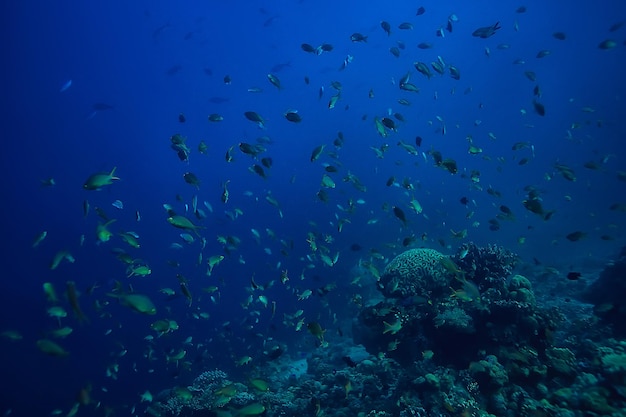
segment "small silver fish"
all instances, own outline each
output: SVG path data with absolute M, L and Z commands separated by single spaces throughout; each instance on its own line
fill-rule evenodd
M 72 85 L 72 81 L 73 80 L 69 79 L 62 85 L 59 92 L 62 93 L 68 90 Z

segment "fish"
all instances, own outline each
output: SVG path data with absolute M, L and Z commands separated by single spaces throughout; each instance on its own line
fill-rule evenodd
M 502 28 L 501 27 L 497 21 L 494 25 L 483 27 L 481 27 L 473 31 L 472 36 L 477 37 L 484 39 L 488 38 L 494 35 L 498 29 Z
M 206 275 L 209 276 L 212 274 L 214 268 L 219 265 L 224 258 L 224 256 L 222 255 L 216 255 L 209 257 L 209 258 L 207 262 L 208 268 Z
M 197 188 L 198 190 L 200 187 L 201 182 L 199 179 L 194 173 L 190 172 L 183 173 L 183 177 L 186 183 L 191 185 Z
M 186 283 L 181 281 L 179 286 L 181 290 L 181 292 L 185 297 L 188 301 L 188 306 L 191 307 L 192 302 L 193 298 L 189 289 Z
M 423 210 L 423 209 L 421 205 L 417 200 L 413 198 L 410 202 L 410 208 L 417 214 L 421 214 Z
M 384 328 L 383 333 L 383 334 L 387 334 L 388 333 L 392 335 L 394 335 L 399 332 L 402 328 L 402 320 L 398 318 L 394 323 L 389 323 L 385 321 L 383 321 Z
M 301 48 L 304 52 L 311 53 L 319 55 L 320 54 L 318 49 L 307 43 L 302 43 L 301 46 Z
M 460 76 L 461 77 L 459 69 L 455 66 L 450 65 L 448 68 L 450 75 L 451 78 L 455 80 L 460 80 Z
M 566 278 L 569 280 L 575 281 L 581 278 L 582 276 L 583 275 L 579 272 L 571 271 L 566 275 Z
M 467 229 L 464 229 L 460 231 L 455 231 L 452 229 L 450 229 L 451 235 L 453 238 L 458 239 L 465 239 L 467 236 Z
M 72 308 L 79 322 L 87 321 L 87 318 L 81 309 L 78 300 L 78 295 L 74 281 L 68 281 L 66 284 L 66 294 Z
M 253 403 L 248 405 L 247 405 L 242 408 L 238 409 L 234 409 L 232 416 L 234 417 L 238 417 L 255 416 L 263 414 L 266 410 L 265 406 L 260 403 Z
M 171 27 L 173 27 L 172 26 L 169 22 L 165 24 L 158 27 L 153 31 L 152 36 L 154 40 L 157 40 L 158 37 L 168 29 Z
M 574 242 L 586 237 L 587 235 L 587 233 L 580 231 L 575 231 L 566 235 L 566 239 L 572 242 Z
M 108 293 L 107 296 L 115 298 L 119 300 L 122 305 L 126 306 L 139 313 L 149 315 L 155 315 L 157 311 L 155 306 L 153 302 L 145 295 L 135 293 L 129 294 Z
M 383 20 L 380 24 L 381 27 L 385 32 L 389 37 L 391 33 L 391 26 L 389 22 Z
M 385 126 L 381 120 L 377 116 L 374 120 L 374 122 L 375 126 L 378 133 L 381 137 L 386 138 L 389 134 Z
M 254 378 L 249 381 L 253 388 L 254 388 L 259 391 L 263 392 L 267 392 L 270 390 L 268 382 L 262 379 L 256 378 Z
M 35 237 L 31 246 L 33 248 L 35 248 L 39 246 L 47 236 L 48 232 L 44 230 Z
M 541 103 L 535 100 L 533 102 L 533 107 L 536 113 L 540 116 L 545 116 L 546 113 L 545 106 Z
M 56 181 L 54 178 L 50 177 L 45 179 L 40 180 L 40 186 L 43 187 L 52 187 L 56 185 Z
M 312 162 L 316 161 L 321 155 L 326 145 L 320 145 L 316 147 L 315 147 L 311 153 L 310 160 Z
M 613 211 L 626 212 L 626 203 L 613 203 L 609 208 L 609 210 Z
M 545 220 L 549 220 L 555 211 L 544 211 L 541 202 L 538 198 L 529 198 L 522 201 L 523 205 L 527 210 L 540 216 Z
M 242 142 L 237 145 L 242 153 L 252 156 L 256 158 L 259 154 L 265 151 L 265 147 L 261 146 L 263 145 L 255 144 L 255 145 L 244 142 Z
M 318 339 L 319 341 L 324 342 L 324 334 L 326 331 L 319 323 L 315 322 L 308 322 L 306 326 L 310 333 Z
M 153 395 L 149 392 L 151 391 L 146 390 L 145 392 L 140 395 L 140 401 L 141 403 L 145 401 L 148 402 L 152 402 L 153 400 Z
M 253 111 L 247 111 L 243 114 L 248 120 L 253 122 L 257 124 L 260 128 L 265 128 L 265 120 L 257 113 Z
M 615 48 L 617 46 L 617 42 L 613 40 L 609 39 L 606 39 L 598 44 L 598 48 L 603 50 L 607 50 Z
M 55 304 L 59 302 L 56 292 L 52 283 L 48 282 L 45 282 L 42 286 L 48 302 Z
M 291 67 L 291 61 L 289 61 L 285 63 L 280 63 L 273 66 L 270 71 L 272 73 L 276 73 L 281 71 L 286 68 Z
M 65 349 L 55 342 L 48 339 L 40 339 L 36 341 L 36 345 L 39 350 L 44 353 L 51 356 L 64 357 L 68 356 L 70 354 Z
M 62 93 L 68 90 L 72 85 L 72 81 L 73 80 L 69 79 L 67 81 L 63 83 L 59 91 L 61 93 Z
M 464 278 L 456 278 L 461 281 L 463 285 L 460 289 L 452 289 L 453 293 L 451 294 L 451 298 L 456 298 L 460 300 L 465 302 L 480 301 L 480 293 L 478 287 L 473 283 L 469 281 Z
M 349 64 L 353 61 L 354 57 L 353 55 L 347 55 L 344 59 L 341 66 L 339 67 L 339 71 L 342 71 L 346 69 Z
M 278 77 L 268 72 L 267 77 L 270 83 L 280 90 L 282 89 L 281 83 Z
M 167 221 L 174 227 L 186 230 L 190 230 L 196 233 L 200 237 L 198 231 L 203 227 L 194 225 L 190 220 L 183 216 L 179 215 L 174 215 L 167 218 Z
M 425 76 L 429 79 L 433 76 L 430 70 L 427 65 L 423 62 L 422 62 L 417 61 L 413 64 L 416 69 L 416 70 Z
M 340 98 L 340 93 L 337 93 L 331 97 L 329 101 L 328 106 L 329 109 L 333 109 L 336 105 L 337 102 Z
M 190 153 L 190 148 L 186 144 L 186 140 L 187 138 L 179 134 L 175 134 L 170 137 L 171 148 L 177 152 L 177 155 L 181 161 L 187 161 Z
M 251 363 L 253 359 L 249 356 L 243 356 L 243 357 L 236 361 L 236 365 L 239 366 L 247 365 Z
M 107 242 L 108 242 L 113 235 L 113 234 L 108 228 L 108 226 L 116 221 L 116 219 L 112 219 L 103 224 L 99 222 L 96 228 L 96 233 L 97 241 L 102 243 Z
M 227 180 L 223 183 L 222 188 L 221 199 L 222 203 L 226 204 L 228 202 L 229 198 L 229 193 L 228 186 L 230 182 L 230 180 Z
M 120 200 L 115 200 L 112 204 L 112 206 L 118 209 L 118 210 L 122 210 L 124 207 L 123 202 Z
M 611 25 L 609 29 L 609 32 L 614 32 L 620 29 L 625 23 L 626 25 L 626 21 L 620 21 Z
M 205 141 L 201 140 L 199 144 L 198 145 L 198 152 L 202 154 L 207 154 L 208 148 L 208 146 Z
M 393 213 L 397 219 L 398 218 L 402 223 L 404 227 L 407 223 L 407 219 L 405 214 L 403 210 L 400 208 L 396 206 L 393 206 Z
M 536 75 L 536 73 L 532 71 L 525 71 L 524 74 L 530 81 L 535 82 L 537 78 Z
M 266 179 L 267 177 L 267 175 L 263 167 L 257 164 L 254 164 L 248 169 L 252 172 L 260 176 L 261 178 Z
M 15 342 L 19 340 L 22 340 L 24 337 L 21 333 L 15 330 L 4 330 L 0 335 L 4 338 Z
M 346 394 L 345 398 L 347 399 L 349 395 L 349 394 L 353 389 L 352 384 L 350 380 L 349 380 L 345 383 L 344 387 L 345 393 Z
M 63 260 L 67 260 L 68 262 L 73 263 L 75 262 L 75 259 L 69 251 L 65 250 L 61 250 L 55 254 L 49 266 L 50 270 L 55 270 L 60 264 Z
M 576 181 L 576 177 L 575 173 L 573 169 L 563 164 L 557 163 L 555 163 L 554 167 L 566 180 L 574 182 Z
M 537 53 L 536 58 L 543 58 L 547 56 L 551 55 L 551 51 L 549 50 L 541 50 Z
M 136 276 L 144 277 L 151 274 L 152 272 L 148 265 L 130 265 L 127 269 L 127 277 L 131 277 Z
M 183 67 L 181 65 L 177 64 L 174 65 L 167 69 L 166 74 L 166 75 L 171 76 L 172 76 L 178 73 L 182 70 Z
M 455 160 L 448 158 L 446 159 L 441 161 L 440 166 L 441 166 L 447 170 L 452 174 L 456 174 L 458 171 L 457 164 Z
M 444 67 L 441 63 L 437 61 L 433 61 L 432 63 L 431 61 L 431 66 L 439 75 L 443 75 L 444 73 Z
M 110 173 L 105 173 L 101 172 L 99 173 L 95 173 L 89 176 L 83 185 L 83 189 L 88 190 L 100 190 L 104 187 L 112 184 L 116 181 L 120 180 L 120 178 L 114 175 L 117 167 L 114 167 Z
M 325 173 L 322 177 L 321 184 L 322 187 L 329 188 L 335 188 L 336 186 L 335 182 L 334 181 L 331 177 L 326 174 Z
M 397 132 L 397 128 L 395 123 L 393 119 L 387 117 L 383 117 L 380 121 L 383 125 L 386 128 L 392 131 Z
M 290 110 L 285 113 L 284 112 L 284 117 L 289 121 L 295 123 L 299 123 L 302 121 L 302 117 L 299 115 L 297 110 Z

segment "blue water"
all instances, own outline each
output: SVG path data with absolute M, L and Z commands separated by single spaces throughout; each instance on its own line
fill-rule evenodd
M 2 340 L 0 409 L 14 415 L 49 415 L 53 409 L 69 410 L 80 388 L 91 386 L 92 401 L 126 414 L 146 389 L 153 393 L 191 381 L 201 370 L 219 368 L 242 372 L 233 362 L 246 355 L 256 358 L 269 336 L 299 351 L 315 350 L 314 337 L 283 324 L 282 316 L 303 308 L 307 318 L 333 328 L 333 315 L 348 323 L 352 295 L 375 293 L 373 282 L 361 287 L 350 284 L 359 261 L 370 260 L 370 248 L 382 253 L 386 260 L 374 260 L 380 269 L 402 249 L 401 240 L 415 234 L 414 246 L 432 247 L 450 255 L 464 242 L 502 244 L 526 260 L 568 270 L 602 263 L 626 242 L 623 210 L 609 210 L 613 203 L 625 204 L 626 184 L 617 174 L 624 171 L 626 26 L 609 33 L 610 26 L 626 18 L 623 2 L 526 2 L 527 13 L 515 13 L 518 3 L 478 1 L 455 5 L 423 1 L 427 13 L 415 17 L 416 3 L 303 1 L 296 2 L 62 2 L 5 2 L 2 7 L 2 234 L 4 242 L 0 299 L 0 331 L 15 330 L 24 337 L 18 341 Z M 61 358 L 43 355 L 34 343 L 58 327 L 41 288 L 44 281 L 53 283 L 68 316 L 61 321 L 75 330 L 67 339 L 57 340 L 71 355 Z M 206 238 L 203 266 L 196 266 L 201 243 L 186 244 L 166 219 L 165 203 L 203 227 L 199 234 Z M 153 299 L 158 310 L 155 316 L 139 315 L 108 296 L 116 280 Z M 97 206 L 117 221 L 110 226 L 111 232 L 134 231 L 140 236 L 141 248 L 132 250 L 116 235 L 108 242 L 96 244 Z M 265 180 L 248 170 L 256 161 L 236 148 L 239 142 L 253 143 L 264 134 L 272 139 L 263 155 L 274 160 Z M 438 56 L 461 71 L 460 81 L 436 74 L 429 80 L 414 69 L 413 61 L 433 62 Z M 177 320 L 181 329 L 152 342 L 155 361 L 145 359 L 151 322 L 164 318 Z M 119 247 L 151 266 L 150 276 L 126 278 L 126 268 L 110 251 Z M 277 306 L 275 317 L 257 301 L 244 310 L 251 277 L 264 286 L 274 279 L 275 285 L 262 293 Z M 543 208 L 556 211 L 548 221 L 524 208 L 525 186 L 540 188 Z M 114 169 L 121 179 L 97 192 L 82 189 L 90 174 Z M 75 281 L 88 323 L 78 323 L 65 296 L 66 281 Z M 377 133 L 373 119 L 387 116 L 400 111 L 406 120 L 384 139 Z M 306 242 L 309 231 L 339 259 L 333 268 L 324 265 Z M 317 198 L 325 163 L 338 167 L 327 204 Z M 188 163 L 179 160 L 168 139 L 177 132 L 186 137 L 191 153 Z M 186 346 L 189 369 L 166 363 L 165 354 Z M 458 163 L 456 176 L 433 164 L 433 149 Z M 326 296 L 297 301 L 298 294 L 334 283 L 339 288 Z M 502 204 L 513 210 L 515 221 L 501 220 L 497 232 L 488 229 Z M 470 36 L 475 29 L 499 21 L 502 28 L 487 40 Z M 77 259 L 50 271 L 51 258 L 65 248 Z M 335 48 L 318 56 L 302 51 L 300 44 L 332 44 Z M 226 254 L 217 236 L 238 236 L 242 242 L 236 250 Z M 208 217 L 200 221 L 186 208 L 195 194 Z M 419 93 L 400 91 L 398 82 L 409 70 Z M 177 273 L 185 276 L 193 296 L 192 306 L 180 293 Z M 533 111 L 533 87 L 540 86 L 545 117 Z M 555 162 L 573 168 L 577 180 L 569 182 L 554 169 Z M 257 111 L 267 122 L 264 130 L 242 116 L 245 111 Z M 415 136 L 423 138 L 416 157 L 395 144 L 401 140 L 415 146 Z M 208 256 L 226 255 L 210 277 L 205 275 Z M 343 85 L 337 107 L 329 109 L 333 80 Z M 182 175 L 190 170 L 202 181 L 199 190 L 184 182 Z M 406 227 L 384 206 L 400 206 L 408 218 Z M 415 189 L 384 185 L 391 175 L 399 183 L 407 177 Z M 291 124 L 282 113 L 296 108 L 303 122 Z M 343 178 L 354 173 L 367 190 L 361 192 Z M 483 152 L 477 156 L 468 154 L 468 135 Z M 45 230 L 49 235 L 36 249 L 31 248 L 33 238 Z M 399 40 L 407 44 L 397 59 L 389 51 Z M 221 203 L 222 183 L 230 179 L 228 203 Z M 369 36 L 366 44 L 349 41 L 354 31 Z M 277 89 L 266 78 L 273 68 L 283 88 Z M 604 39 L 614 39 L 618 45 L 606 51 L 597 47 Z M 219 286 L 215 304 L 201 288 Z M 325 144 L 321 158 L 310 163 L 312 149 Z M 480 170 L 480 187 L 472 186 L 468 173 Z M 408 207 L 412 197 L 424 207 L 419 216 Z M 110 364 L 119 364 L 117 379 L 105 376 Z M 172 287 L 179 295 L 170 300 L 158 289 Z M 512 151 L 515 142 L 529 142 L 535 148 Z M 279 202 L 283 215 L 265 200 L 269 193 Z M 587 235 L 572 243 L 565 236 L 578 230 Z M 444 29 L 450 14 L 458 16 L 451 33 Z M 370 148 L 390 145 L 382 160 Z M 454 239 L 450 231 L 468 230 L 466 239 Z M 332 145 L 339 132 L 346 138 L 341 149 Z M 389 37 L 380 27 L 381 19 L 392 23 Z M 237 209 L 244 213 L 233 221 L 224 212 Z M 219 113 L 225 120 L 211 124 L 206 116 Z M 227 163 L 224 154 L 234 144 L 234 161 Z M 413 31 L 396 28 L 403 21 L 414 23 Z M 208 155 L 198 153 L 199 141 L 208 143 Z M 538 81 L 530 82 L 523 71 L 535 71 Z M 282 270 L 289 271 L 289 283 L 279 282 Z M 432 42 L 433 49 L 417 49 L 419 42 Z M 252 227 L 261 233 L 261 244 L 254 242 Z M 348 55 L 354 58 L 343 71 L 338 70 Z M 121 211 L 110 205 L 119 198 L 125 206 Z M 535 58 L 540 49 L 552 51 L 548 57 Z M 557 30 L 566 33 L 565 41 L 552 37 Z M 82 209 L 85 199 L 92 208 L 86 217 Z M 597 162 L 598 170 L 583 167 L 588 161 Z M 54 178 L 55 186 L 40 186 L 47 178 Z M 338 233 L 338 219 L 349 219 Z M 400 97 L 411 101 L 411 106 L 399 105 Z M 94 110 L 97 102 L 111 108 Z M 443 26 L 445 38 L 434 35 Z M 491 186 L 501 197 L 486 193 Z M 209 319 L 193 318 L 204 311 Z M 184 249 L 170 249 L 174 241 Z M 182 344 L 190 336 L 193 346 Z

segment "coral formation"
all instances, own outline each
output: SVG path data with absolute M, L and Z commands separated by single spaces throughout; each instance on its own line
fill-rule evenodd
M 572 417 L 608 415 L 626 417 L 626 342 L 605 337 L 602 345 L 590 339 L 605 335 L 593 325 L 598 320 L 586 315 L 566 322 L 558 308 L 544 309 L 537 300 L 530 277 L 513 274 L 516 256 L 495 246 L 482 248 L 465 244 L 452 259 L 431 250 L 408 251 L 391 261 L 381 279 L 380 291 L 386 298 L 374 304 L 359 305 L 360 313 L 353 323 L 353 340 L 328 336 L 329 344 L 309 352 L 305 358 L 282 355 L 254 372 L 265 376 L 270 388 L 265 391 L 254 390 L 248 383 L 233 383 L 223 371 L 211 371 L 201 374 L 188 388 L 189 395 L 181 395 L 181 389 L 165 393 L 149 408 L 152 415 L 164 416 L 238 415 L 238 409 L 255 404 L 255 410 L 268 417 L 292 415 L 321 415 L 370 417 L 499 416 L 549 416 Z M 217 392 L 228 385 L 235 388 L 227 399 Z
M 497 245 L 490 244 L 485 247 L 480 247 L 471 242 L 462 245 L 453 258 L 458 267 L 466 273 L 466 278 L 474 282 L 478 285 L 486 283 L 493 287 L 497 281 L 503 281 L 510 276 L 518 260 L 518 256 L 507 249 Z
M 434 249 L 419 248 L 406 251 L 398 255 L 387 265 L 379 282 L 381 291 L 386 297 L 403 298 L 414 296 L 426 298 L 447 290 L 450 280 L 440 262 L 445 256 Z

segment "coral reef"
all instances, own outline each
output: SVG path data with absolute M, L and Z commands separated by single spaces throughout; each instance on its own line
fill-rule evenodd
M 604 416 L 626 417 L 626 342 L 609 338 L 594 325 L 599 321 L 582 304 L 568 311 L 580 311 L 580 316 L 566 320 L 558 308 L 543 309 L 533 290 L 532 278 L 513 273 L 517 256 L 496 246 L 480 248 L 468 243 L 452 259 L 431 250 L 408 251 L 391 261 L 381 279 L 379 290 L 385 298 L 374 304 L 359 305 L 359 314 L 353 321 L 352 338 L 327 336 L 328 344 L 309 351 L 305 357 L 286 354 L 255 369 L 252 374 L 266 377 L 270 389 L 259 391 L 246 381 L 232 383 L 222 370 L 202 373 L 186 390 L 172 390 L 165 393 L 149 409 L 150 414 L 163 417 L 239 415 L 237 410 L 254 405 L 253 415 L 278 416 L 312 415 L 374 417 L 497 416 L 514 417 L 558 416 L 563 417 Z M 234 390 L 226 397 L 218 392 L 226 387 Z M 614 264 L 606 269 L 602 276 L 614 274 Z
M 200 374 L 189 387 L 178 388 L 174 388 L 159 395 L 159 401 L 149 408 L 150 412 L 154 415 L 172 416 L 191 415 L 195 411 L 209 409 L 219 402 L 219 396 L 215 394 L 219 389 L 231 383 L 227 378 L 225 371 L 217 370 L 206 371 Z

